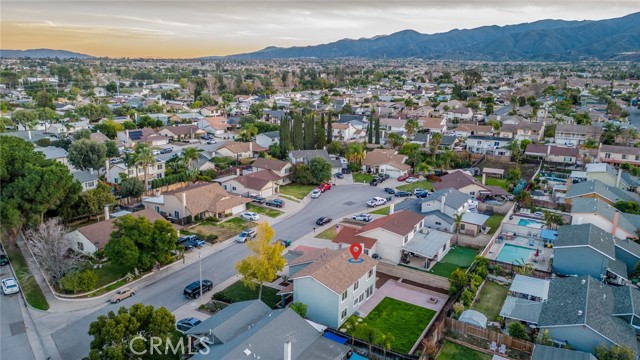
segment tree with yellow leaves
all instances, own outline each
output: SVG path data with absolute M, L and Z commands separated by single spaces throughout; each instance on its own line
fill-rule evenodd
M 270 243 L 275 234 L 274 230 L 271 228 L 267 222 L 261 222 L 258 226 L 256 239 L 247 243 L 253 254 L 236 263 L 235 267 L 239 274 L 242 275 L 242 283 L 250 289 L 254 289 L 259 285 L 259 292 L 258 299 L 261 299 L 262 287 L 265 282 L 270 282 L 276 279 L 278 270 L 279 272 L 284 268 L 286 261 L 282 254 L 283 246 L 278 243 Z

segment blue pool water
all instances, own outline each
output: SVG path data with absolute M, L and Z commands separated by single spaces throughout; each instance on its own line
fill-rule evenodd
M 543 223 L 539 221 L 527 219 L 520 219 L 518 222 L 518 226 L 523 226 L 528 227 L 535 228 L 539 229 L 543 227 L 544 223 Z
M 512 263 L 516 260 L 526 263 L 534 250 L 532 249 L 514 245 L 509 244 L 505 244 L 498 255 L 496 259 L 498 261 L 508 263 Z
M 367 360 L 367 358 L 358 354 L 354 352 L 351 357 L 350 360 Z

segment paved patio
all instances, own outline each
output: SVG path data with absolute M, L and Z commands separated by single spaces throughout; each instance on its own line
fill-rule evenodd
M 393 280 L 388 280 L 383 286 L 376 290 L 373 296 L 360 306 L 358 310 L 359 316 L 364 318 L 386 297 L 388 297 L 438 312 L 442 309 L 447 299 L 446 295 L 420 288 Z M 435 304 L 429 301 L 430 297 L 438 300 Z

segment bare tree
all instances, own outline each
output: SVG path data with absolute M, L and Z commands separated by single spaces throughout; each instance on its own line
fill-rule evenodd
M 82 268 L 84 261 L 80 254 L 71 249 L 69 241 L 65 238 L 66 230 L 56 217 L 47 221 L 42 223 L 36 228 L 28 230 L 25 235 L 28 245 L 41 268 L 43 269 L 52 283 L 58 282 L 65 274 Z

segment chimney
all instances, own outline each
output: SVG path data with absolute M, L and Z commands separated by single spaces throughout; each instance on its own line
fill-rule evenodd
M 240 176 L 241 175 L 240 172 L 240 168 L 236 168 L 236 176 Z
M 617 229 L 620 213 L 619 211 L 615 211 L 613 221 L 611 233 L 614 237 Z
M 127 129 L 125 129 L 125 134 L 128 142 L 129 138 L 129 130 Z
M 486 173 L 483 173 L 482 176 L 482 184 L 485 185 L 486 185 Z
M 292 350 L 291 345 L 292 345 L 290 340 L 286 340 L 284 344 L 284 360 L 292 360 Z
M 32 134 L 31 130 L 28 130 L 28 139 L 31 140 L 32 138 Z
M 582 216 L 578 216 L 577 218 L 576 225 L 581 225 L 583 223 L 583 219 Z
M 104 208 L 105 221 L 106 220 L 110 220 L 109 206 L 107 204 Z
M 251 140 L 249 143 L 249 152 L 251 153 L 250 156 L 254 156 L 252 155 L 253 149 L 252 151 L 253 147 L 252 145 L 253 143 Z
M 616 187 L 619 187 L 621 179 L 622 169 L 618 169 L 618 171 L 616 183 Z
M 550 154 L 550 152 L 551 146 L 549 145 L 547 145 L 547 152 L 546 150 L 547 158 Z
M 91 168 L 89 170 L 91 175 L 92 174 L 93 175 L 94 174 L 94 170 L 95 169 Z
M 186 192 L 183 191 L 182 194 L 182 215 L 183 217 L 186 216 L 186 211 L 187 203 L 186 196 Z
M 440 204 L 440 210 L 443 214 L 445 211 L 445 206 L 446 194 L 445 194 L 441 197 Z
M 390 205 L 389 211 L 389 215 L 392 215 L 394 212 L 394 205 L 396 204 L 392 203 Z

